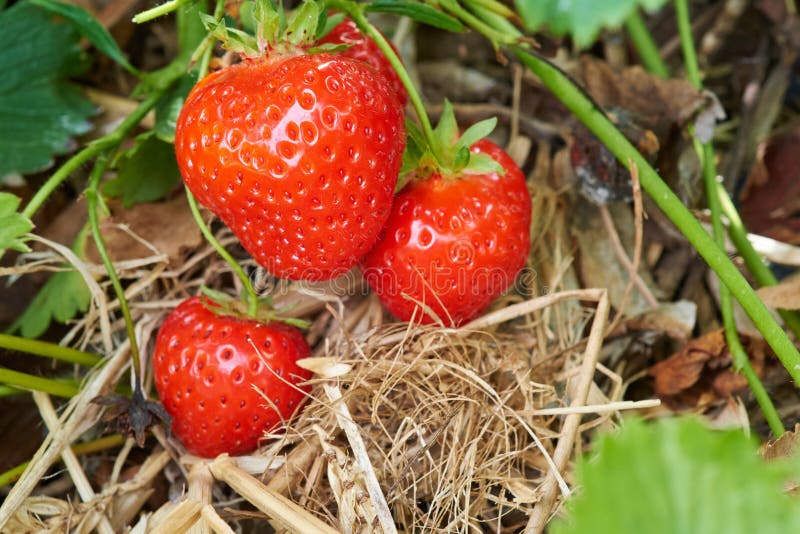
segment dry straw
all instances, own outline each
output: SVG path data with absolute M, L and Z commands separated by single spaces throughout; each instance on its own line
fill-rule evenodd
M 315 345 L 315 357 L 303 363 L 316 372 L 307 408 L 284 431 L 275 433 L 253 456 L 203 461 L 183 454 L 179 444 L 162 432 L 148 442 L 149 454 L 144 461 L 127 446 L 120 452 L 111 478 L 101 487 L 91 471 L 92 463 L 75 458 L 67 447 L 88 432 L 96 432 L 100 409 L 89 401 L 97 395 L 110 392 L 124 375 L 128 359 L 127 343 L 112 343 L 123 338 L 118 303 L 109 299 L 97 265 L 87 264 L 56 243 L 41 241 L 50 251 L 28 258 L 3 274 L 52 270 L 65 260 L 77 265 L 91 287 L 93 299 L 89 313 L 74 323 L 68 341 L 110 356 L 104 366 L 86 376 L 81 393 L 56 412 L 44 394 L 34 397 L 50 432 L 31 463 L 0 506 L 0 530 L 5 532 L 88 531 L 174 532 L 229 533 L 239 519 L 258 520 L 286 532 L 426 532 L 519 531 L 540 532 L 571 487 L 570 460 L 584 442 L 582 434 L 589 426 L 607 425 L 619 411 L 644 406 L 620 401 L 621 379 L 598 361 L 608 321 L 609 301 L 604 289 L 580 289 L 570 256 L 567 217 L 558 194 L 540 185 L 534 197 L 535 230 L 526 278 L 481 317 L 460 329 L 387 324 L 378 300 L 366 294 L 359 275 L 343 283 L 273 285 L 279 304 L 293 304 L 292 312 L 313 322 L 307 338 Z M 204 246 L 178 265 L 167 266 L 162 255 L 116 265 L 126 281 L 140 345 L 147 349 L 162 316 L 186 295 L 196 294 L 201 283 L 223 290 L 228 269 Z M 66 464 L 65 489 L 50 497 L 42 496 L 43 478 L 60 459 Z M 156 480 L 171 482 L 173 500 L 151 503 Z M 134 476 L 124 481 L 120 473 L 133 467 Z M 231 244 L 230 234 L 223 229 L 219 239 Z

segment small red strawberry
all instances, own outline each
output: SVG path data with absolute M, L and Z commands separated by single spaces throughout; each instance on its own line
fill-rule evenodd
M 512 284 L 525 263 L 530 245 L 531 202 L 523 173 L 504 151 L 487 140 L 471 141 L 491 130 L 492 125 L 466 132 L 451 152 L 454 160 L 467 161 L 470 157 L 475 159 L 473 169 L 450 170 L 446 173 L 435 166 L 433 171 L 420 167 L 413 171 L 409 181 L 396 197 L 392 212 L 377 244 L 361 263 L 366 280 L 388 310 L 399 319 L 427 324 L 441 319 L 444 324 L 458 326 L 475 317 Z M 451 128 L 437 129 L 446 140 L 456 125 L 452 118 Z M 453 113 L 447 104 L 445 113 Z M 471 156 L 464 151 L 471 146 Z
M 294 40 L 270 47 L 270 54 L 248 59 L 203 78 L 190 92 L 177 121 L 175 143 L 176 156 L 183 179 L 193 194 L 230 228 L 253 258 L 272 274 L 289 279 L 324 280 L 346 273 L 372 246 L 389 213 L 405 143 L 404 112 L 387 79 L 368 64 L 335 54 L 304 54 L 298 37 Z M 299 14 L 296 19 L 316 21 L 318 17 Z M 317 4 L 306 2 L 300 9 L 314 9 Z
M 310 378 L 310 372 L 299 367 L 295 361 L 310 356 L 310 349 L 302 334 L 295 328 L 280 322 L 262 323 L 255 320 L 216 314 L 198 297 L 193 297 L 180 304 L 164 321 L 157 336 L 153 359 L 154 380 L 162 403 L 172 418 L 172 431 L 191 453 L 204 457 L 214 457 L 223 453 L 234 455 L 246 454 L 256 448 L 265 431 L 273 429 L 291 417 L 306 398 L 303 392 L 310 388 L 297 384 Z
M 349 58 L 366 62 L 385 75 L 393 88 L 402 106 L 406 105 L 408 98 L 407 92 L 400 79 L 388 59 L 372 39 L 363 35 L 358 28 L 356 24 L 352 19 L 346 18 L 336 26 L 320 40 L 320 44 L 342 44 L 351 45 L 339 54 Z M 396 51 L 396 49 L 392 44 L 392 48 Z

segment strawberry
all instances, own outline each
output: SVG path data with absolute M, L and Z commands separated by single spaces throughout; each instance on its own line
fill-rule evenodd
M 233 316 L 220 315 L 207 307 L 212 303 L 202 301 L 200 297 L 193 297 L 183 302 L 169 314 L 159 330 L 154 351 L 153 364 L 155 384 L 163 405 L 172 418 L 172 431 L 191 453 L 204 457 L 214 457 L 222 453 L 236 455 L 248 453 L 256 448 L 263 434 L 290 418 L 305 400 L 304 392 L 310 387 L 297 384 L 310 378 L 310 372 L 299 367 L 295 361 L 310 356 L 310 348 L 301 333 L 295 328 L 280 322 L 265 323 Z
M 362 266 L 366 280 L 388 310 L 399 319 L 427 324 L 440 319 L 447 325 L 458 326 L 475 317 L 512 284 L 525 263 L 530 244 L 531 203 L 524 176 L 519 168 L 503 150 L 483 138 L 471 145 L 472 156 L 487 157 L 500 166 L 494 170 L 463 170 L 448 176 L 439 169 L 425 176 L 419 169 L 397 196 L 391 214 L 378 243 L 363 261 Z
M 342 44 L 349 45 L 348 49 L 343 50 L 340 55 L 365 62 L 373 66 L 385 76 L 391 85 L 402 106 L 406 105 L 408 98 L 407 92 L 395 70 L 386 56 L 371 38 L 363 36 L 353 19 L 345 18 L 320 40 L 319 44 Z M 396 48 L 392 45 L 393 50 L 397 52 Z
M 229 66 L 204 78 L 192 89 L 177 120 L 175 150 L 181 174 L 192 193 L 230 228 L 253 258 L 271 273 L 283 278 L 313 280 L 329 279 L 347 272 L 371 248 L 389 213 L 405 142 L 403 110 L 387 79 L 366 63 L 331 54 L 292 55 L 275 54 Z

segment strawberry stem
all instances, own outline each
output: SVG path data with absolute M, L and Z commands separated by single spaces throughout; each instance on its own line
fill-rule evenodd
M 410 101 L 419 120 L 423 135 L 427 143 L 432 147 L 436 146 L 436 141 L 432 125 L 424 106 L 421 97 L 402 62 L 381 32 L 371 23 L 365 15 L 363 6 L 347 0 L 326 0 L 326 5 L 332 9 L 346 13 L 356 24 L 362 33 L 372 39 L 384 54 L 394 69 L 406 90 Z
M 154 19 L 172 12 L 175 11 L 185 4 L 192 3 L 197 0 L 170 0 L 164 3 L 136 14 L 131 21 L 137 24 L 148 22 Z
M 186 186 L 185 189 L 187 200 L 196 223 L 200 230 L 206 240 L 225 261 L 240 280 L 245 290 L 245 297 L 249 316 L 256 317 L 258 308 L 258 296 L 252 284 L 250 279 L 239 264 L 225 248 L 220 244 L 204 221 L 200 213 L 198 204 L 195 198 Z
M 0 348 L 12 351 L 17 351 L 90 367 L 92 367 L 102 360 L 100 356 L 52 343 L 42 341 L 23 338 L 5 334 L 0 334 Z
M 134 325 L 125 293 L 107 249 L 99 227 L 98 204 L 100 200 L 99 188 L 100 180 L 111 162 L 107 156 L 101 156 L 96 162 L 91 174 L 87 188 L 84 193 L 87 200 L 87 207 L 90 229 L 98 251 L 119 302 L 120 309 L 125 323 L 127 335 L 129 339 L 132 362 L 132 372 L 138 384 L 141 368 L 140 364 L 141 360 Z
M 754 370 L 740 339 L 736 323 L 730 289 L 723 284 L 719 286 L 719 302 L 728 348 L 732 356 L 735 368 L 743 374 L 759 405 L 770 428 L 775 436 L 779 437 L 785 432 L 785 428 L 776 409 L 763 384 Z M 714 151 L 712 141 L 702 143 L 692 131 L 696 151 L 702 163 L 703 175 L 709 207 L 711 214 L 713 237 L 718 247 L 724 249 L 725 233 L 721 217 L 722 211 L 720 199 L 717 193 L 718 182 Z M 687 76 L 690 82 L 699 89 L 703 88 L 699 73 L 699 68 L 689 18 L 687 0 L 675 0 L 675 7 Z
M 40 391 L 64 398 L 71 398 L 77 394 L 79 389 L 76 384 L 68 382 L 40 377 L 20 372 L 5 368 L 0 368 L 0 383 L 16 388 L 31 390 Z

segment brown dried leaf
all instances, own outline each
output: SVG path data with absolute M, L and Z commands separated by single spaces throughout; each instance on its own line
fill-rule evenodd
M 150 257 L 157 253 L 166 255 L 170 264 L 174 265 L 182 256 L 184 251 L 199 246 L 203 237 L 194 221 L 186 200 L 182 195 L 162 203 L 142 203 L 125 210 L 119 202 L 108 202 L 112 215 L 101 221 L 100 228 L 111 257 L 114 262 Z M 96 247 L 90 239 L 87 248 L 87 258 L 96 263 L 101 262 Z M 140 240 L 152 245 L 156 252 Z
M 775 308 L 791 310 L 796 310 L 800 309 L 800 276 L 792 276 L 773 286 L 763 287 L 757 290 L 758 295 L 766 305 Z
M 689 342 L 683 349 L 653 366 L 648 373 L 654 378 L 654 391 L 671 409 L 694 408 L 724 399 L 747 388 L 747 383 L 744 377 L 733 370 L 731 353 L 729 353 L 723 330 L 719 329 Z M 741 335 L 741 340 L 756 373 L 760 376 L 763 372 L 765 361 L 769 350 L 763 339 Z
M 794 430 L 785 433 L 776 440 L 766 443 L 761 449 L 761 454 L 764 459 L 769 461 L 789 458 L 795 456 L 800 450 L 800 424 L 796 424 Z
M 682 127 L 702 114 L 715 107 L 712 95 L 701 92 L 687 81 L 680 79 L 664 80 L 647 72 L 639 66 L 616 70 L 607 63 L 589 56 L 582 56 L 580 65 L 581 71 L 580 75 L 588 92 L 602 107 L 618 107 L 631 111 L 636 117 L 641 126 L 655 133 L 658 138 L 663 141 L 674 126 Z
M 800 168 L 800 125 L 788 132 L 779 134 L 769 139 L 759 150 L 759 158 L 753 166 L 741 197 L 741 216 L 750 231 L 767 236 L 782 242 L 796 245 L 800 243 L 800 218 L 796 215 L 800 206 L 800 182 L 797 178 Z

